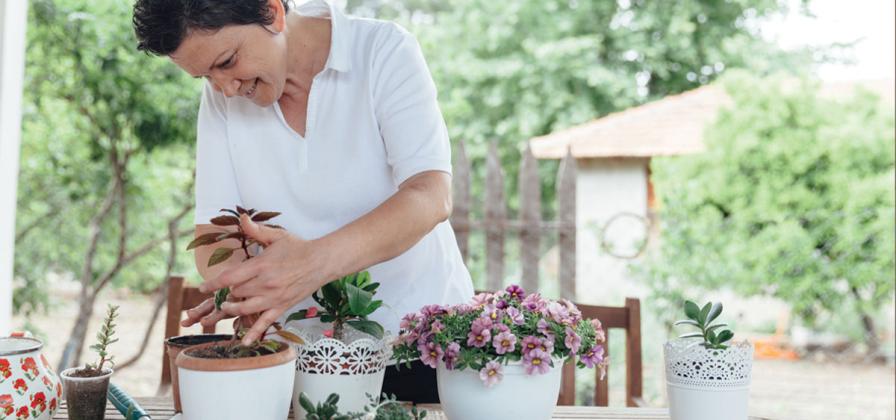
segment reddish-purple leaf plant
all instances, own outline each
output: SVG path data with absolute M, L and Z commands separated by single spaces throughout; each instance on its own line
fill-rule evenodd
M 247 261 L 255 256 L 249 250 L 255 245 L 264 247 L 244 232 L 240 222 L 240 216 L 245 213 L 255 222 L 271 228 L 284 229 L 276 224 L 264 223 L 280 215 L 279 212 L 264 211 L 260 212 L 253 209 L 246 209 L 238 205 L 233 209 L 221 209 L 222 214 L 211 219 L 211 224 L 221 227 L 221 231 L 208 233 L 198 236 L 188 245 L 187 250 L 191 250 L 201 246 L 207 246 L 231 239 L 236 239 L 240 242 L 240 247 L 218 247 L 209 258 L 207 265 L 210 267 L 228 260 L 236 252 L 242 250 Z M 235 343 L 244 336 L 250 326 L 258 320 L 259 313 L 239 316 L 234 320 L 234 347 L 239 347 Z M 273 333 L 289 341 L 302 344 L 302 340 L 297 336 L 283 329 L 279 323 L 273 323 Z M 215 291 L 215 310 L 221 310 L 221 306 L 229 297 L 230 289 L 226 287 Z M 256 344 L 249 347 L 260 347 L 275 352 L 279 347 L 279 342 L 263 339 L 270 334 L 266 333 Z M 237 231 L 232 231 L 227 227 L 235 227 Z M 240 349 L 242 353 L 247 349 Z

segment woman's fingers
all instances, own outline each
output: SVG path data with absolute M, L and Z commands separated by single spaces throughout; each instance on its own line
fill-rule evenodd
M 240 302 L 226 302 L 222 304 L 221 311 L 234 316 L 242 316 L 264 311 L 272 306 L 265 297 L 259 296 L 255 296 Z
M 204 317 L 213 311 L 214 307 L 214 302 L 213 297 L 205 300 L 201 303 L 195 307 L 187 310 L 187 319 L 183 320 L 180 324 L 184 327 L 190 327 Z
M 282 308 L 273 308 L 264 312 L 258 320 L 254 324 L 251 329 L 247 332 L 242 341 L 242 345 L 249 345 L 253 342 L 263 337 L 264 334 L 270 326 L 270 325 L 274 323 L 284 311 Z
M 199 286 L 200 292 L 206 293 L 227 287 L 231 287 L 239 285 L 257 276 L 262 266 L 258 262 L 259 258 L 253 258 L 242 263 L 231 269 L 225 271 L 215 278 L 207 280 Z

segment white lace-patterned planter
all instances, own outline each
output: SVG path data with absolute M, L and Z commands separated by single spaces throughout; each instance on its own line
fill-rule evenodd
M 725 350 L 713 350 L 701 346 L 702 339 L 678 339 L 667 342 L 664 349 L 667 390 L 671 420 L 746 420 L 748 416 L 748 404 L 753 352 L 752 344 L 746 341 L 733 343 Z
M 324 328 L 332 328 L 328 325 L 304 328 L 300 330 L 290 329 L 306 343 L 295 347 L 298 353 L 293 394 L 293 407 L 296 418 L 304 418 L 307 414 L 298 401 L 299 393 L 304 392 L 314 404 L 323 401 L 332 393 L 339 393 L 338 407 L 340 412 L 361 412 L 370 401 L 367 395 L 380 396 L 386 365 L 391 357 L 391 337 L 387 336 L 380 340 L 349 327 L 344 330 L 345 337 L 342 341 L 323 336 Z

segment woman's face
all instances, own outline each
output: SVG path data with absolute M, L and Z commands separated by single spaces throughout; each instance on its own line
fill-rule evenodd
M 243 96 L 260 106 L 265 107 L 272 105 L 282 94 L 286 78 L 286 38 L 283 32 L 284 18 L 281 12 L 272 25 L 237 25 L 227 26 L 215 31 L 196 31 L 189 34 L 176 51 L 170 55 L 172 61 L 194 77 L 206 77 L 214 88 L 228 96 Z

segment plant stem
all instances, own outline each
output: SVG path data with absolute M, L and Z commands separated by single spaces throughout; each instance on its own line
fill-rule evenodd
M 336 318 L 333 323 L 334 328 L 333 329 L 333 334 L 335 339 L 342 341 L 344 337 L 343 338 L 344 332 L 344 320 L 340 318 Z

